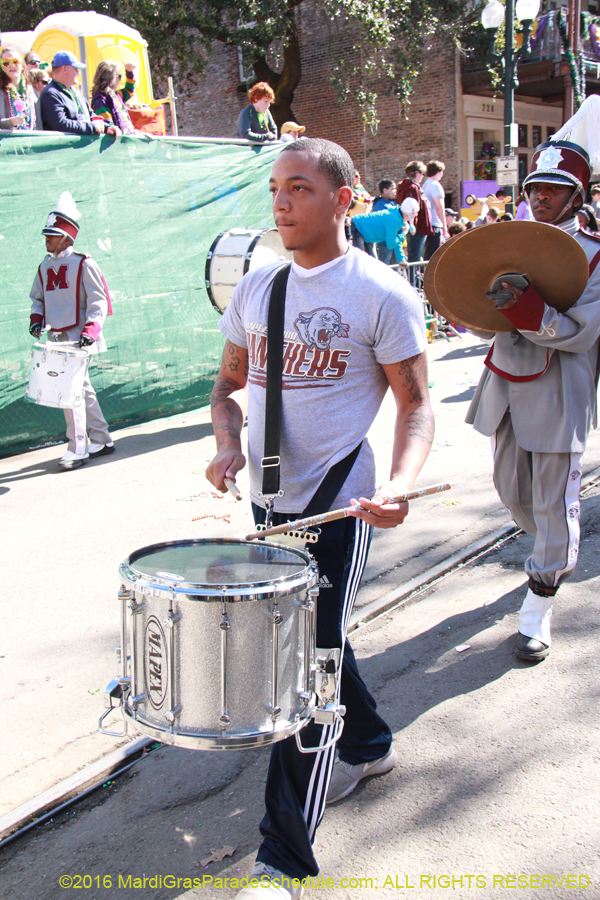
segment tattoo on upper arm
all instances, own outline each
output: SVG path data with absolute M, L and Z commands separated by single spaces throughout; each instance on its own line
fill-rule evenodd
M 232 372 L 237 373 L 240 369 L 240 367 L 243 363 L 245 375 L 248 375 L 248 362 L 247 355 L 243 362 L 238 347 L 227 340 L 224 350 L 223 363 L 224 367 L 228 369 Z
M 426 375 L 425 366 L 422 353 L 404 360 L 400 363 L 399 374 L 404 380 L 403 385 L 407 390 L 410 398 L 408 402 L 412 403 L 421 403 L 423 399 L 420 383 Z

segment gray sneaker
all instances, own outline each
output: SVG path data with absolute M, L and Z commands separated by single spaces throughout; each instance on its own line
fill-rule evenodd
M 334 763 L 332 775 L 327 794 L 326 803 L 332 804 L 348 796 L 357 786 L 361 780 L 368 777 L 385 774 L 396 766 L 398 759 L 396 752 L 392 746 L 385 756 L 371 762 L 354 765 L 349 764 L 337 758 Z
M 243 888 L 236 896 L 235 900 L 300 900 L 304 892 L 303 886 L 292 887 L 293 879 L 276 869 L 263 863 L 256 862 L 250 878 L 258 880 L 260 884 Z

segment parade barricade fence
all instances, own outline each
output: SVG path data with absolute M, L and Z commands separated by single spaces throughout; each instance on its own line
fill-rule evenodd
M 93 256 L 104 273 L 112 297 L 114 314 L 103 326 L 109 352 L 95 356 L 89 369 L 103 412 L 112 428 L 190 410 L 207 405 L 225 340 L 218 328 L 219 315 L 208 298 L 205 280 L 205 265 L 208 251 L 218 234 L 232 228 L 264 228 L 273 226 L 269 176 L 279 149 L 233 139 L 107 137 L 78 137 L 49 132 L 33 134 L 0 132 L 1 199 L 3 215 L 0 227 L 0 313 L 3 339 L 0 348 L 0 455 L 15 452 L 64 438 L 65 421 L 61 410 L 36 405 L 24 397 L 30 373 L 32 339 L 29 334 L 30 291 L 37 269 L 46 252 L 41 232 L 62 191 L 70 190 L 82 215 L 75 250 Z

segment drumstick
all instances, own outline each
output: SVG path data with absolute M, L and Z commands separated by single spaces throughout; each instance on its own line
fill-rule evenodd
M 232 495 L 239 501 L 243 499 L 242 495 L 234 481 L 224 476 L 224 483 L 227 488 Z
M 346 517 L 353 511 L 365 509 L 360 506 L 352 506 L 331 511 L 269 528 L 246 536 L 245 540 L 252 540 L 258 537 L 265 537 L 277 534 L 281 534 L 292 530 L 305 531 L 309 528 Z M 441 483 L 412 491 L 403 495 L 387 498 L 384 503 L 398 503 L 407 501 L 449 490 L 452 486 L 448 483 Z

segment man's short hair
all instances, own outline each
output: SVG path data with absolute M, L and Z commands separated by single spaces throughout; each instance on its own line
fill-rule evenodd
M 467 226 L 460 222 L 456 222 L 451 224 L 448 228 L 448 233 L 450 237 L 463 233 L 467 230 Z
M 497 220 L 500 214 L 499 208 L 491 206 L 486 214 L 486 216 L 488 216 L 494 220 Z
M 258 82 L 251 87 L 248 92 L 249 99 L 252 104 L 266 97 L 269 97 L 270 102 L 274 102 L 275 96 L 274 91 L 267 82 Z
M 427 177 L 432 177 L 440 172 L 444 172 L 445 168 L 445 164 L 443 162 L 436 160 L 432 160 L 427 164 L 426 171 Z
M 425 174 L 427 170 L 425 165 L 423 162 L 416 160 L 411 160 L 407 165 L 405 169 L 405 175 L 408 177 L 417 173 Z
M 325 175 L 335 189 L 347 186 L 352 188 L 354 181 L 355 168 L 351 158 L 347 151 L 339 145 L 326 139 L 301 137 L 295 141 L 286 144 L 281 153 L 288 152 L 304 152 L 314 155 L 317 159 L 317 169 Z
M 390 179 L 384 179 L 379 182 L 378 189 L 381 196 L 384 190 L 388 189 L 393 186 L 394 182 Z

